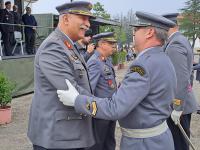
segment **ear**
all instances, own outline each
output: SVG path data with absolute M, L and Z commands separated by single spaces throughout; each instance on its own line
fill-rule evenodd
M 70 15 L 69 14 L 65 14 L 63 17 L 63 20 L 66 25 L 69 23 Z
M 155 29 L 153 28 L 147 28 L 146 35 L 145 33 L 146 38 L 150 38 L 154 36 L 155 32 Z

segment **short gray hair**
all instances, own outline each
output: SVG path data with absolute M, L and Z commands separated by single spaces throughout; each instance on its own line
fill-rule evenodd
M 166 41 L 168 36 L 167 34 L 167 31 L 163 29 L 159 28 L 156 28 L 155 26 L 155 33 L 158 40 L 160 40 L 160 41 L 163 45 Z

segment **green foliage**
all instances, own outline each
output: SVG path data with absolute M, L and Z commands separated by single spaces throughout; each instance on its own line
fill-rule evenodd
M 181 8 L 182 14 L 182 16 L 179 21 L 180 21 L 180 28 L 184 35 L 188 37 L 191 41 L 192 39 L 192 47 L 194 47 L 196 39 L 199 37 L 200 37 L 200 1 L 198 0 L 187 0 L 189 1 L 185 2 L 185 6 L 182 10 Z
M 127 39 L 126 33 L 124 29 L 122 27 L 118 28 L 120 27 L 115 27 L 108 25 L 104 26 L 100 26 L 100 33 L 105 32 L 115 32 L 115 36 L 116 34 L 117 41 L 121 41 L 123 44 L 126 43 Z M 93 5 L 93 12 L 94 10 L 93 14 L 98 17 L 101 17 L 105 19 L 111 19 L 111 15 L 108 13 L 107 12 L 104 8 L 104 4 L 103 6 L 100 2 L 97 2 L 97 3 Z
M 117 52 L 115 52 L 112 56 L 112 64 L 115 65 L 122 64 L 126 62 L 126 59 L 127 53 L 124 49 L 123 51 Z
M 93 5 L 93 9 L 94 13 L 93 14 L 98 17 L 100 17 L 106 19 L 110 19 L 111 17 L 109 13 L 106 13 L 108 12 L 104 9 L 104 5 L 101 5 L 100 2 L 97 2 L 97 3 Z M 105 26 L 100 26 L 100 33 L 103 32 L 109 32 L 113 31 L 112 27 L 107 25 Z
M 113 53 L 112 58 L 112 64 L 114 65 L 118 65 L 118 57 L 119 53 L 118 52 L 114 52 L 116 53 Z
M 119 52 L 119 57 L 118 55 L 119 59 L 118 57 L 119 60 L 119 63 L 123 64 L 126 60 L 126 58 L 127 52 L 124 50 L 123 50 Z
M 103 7 L 105 6 L 103 5 L 101 5 L 100 2 L 97 2 L 97 3 L 93 5 L 93 9 L 94 13 L 93 14 L 98 17 L 101 17 L 105 19 L 110 19 L 110 14 L 107 13 Z
M 11 103 L 12 97 L 12 91 L 13 91 L 15 86 L 13 86 L 15 85 L 11 83 L 5 75 L 5 74 L 0 72 L 0 108 L 4 108 L 5 107 L 10 103 Z

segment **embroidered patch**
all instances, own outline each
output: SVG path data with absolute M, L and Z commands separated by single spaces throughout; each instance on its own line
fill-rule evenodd
M 64 43 L 67 47 L 68 49 L 72 49 L 72 45 L 66 40 L 65 39 Z
M 92 116 L 95 116 L 97 112 L 98 108 L 97 110 L 97 106 L 96 101 L 94 101 L 91 103 L 92 107 Z
M 136 72 L 140 74 L 142 76 L 146 75 L 145 74 L 145 70 L 140 66 L 134 66 L 130 69 L 131 73 Z

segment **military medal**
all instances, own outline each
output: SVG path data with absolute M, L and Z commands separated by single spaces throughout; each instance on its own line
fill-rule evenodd
M 114 89 L 115 87 L 114 83 L 113 83 L 112 79 L 109 79 L 107 82 L 110 88 Z

